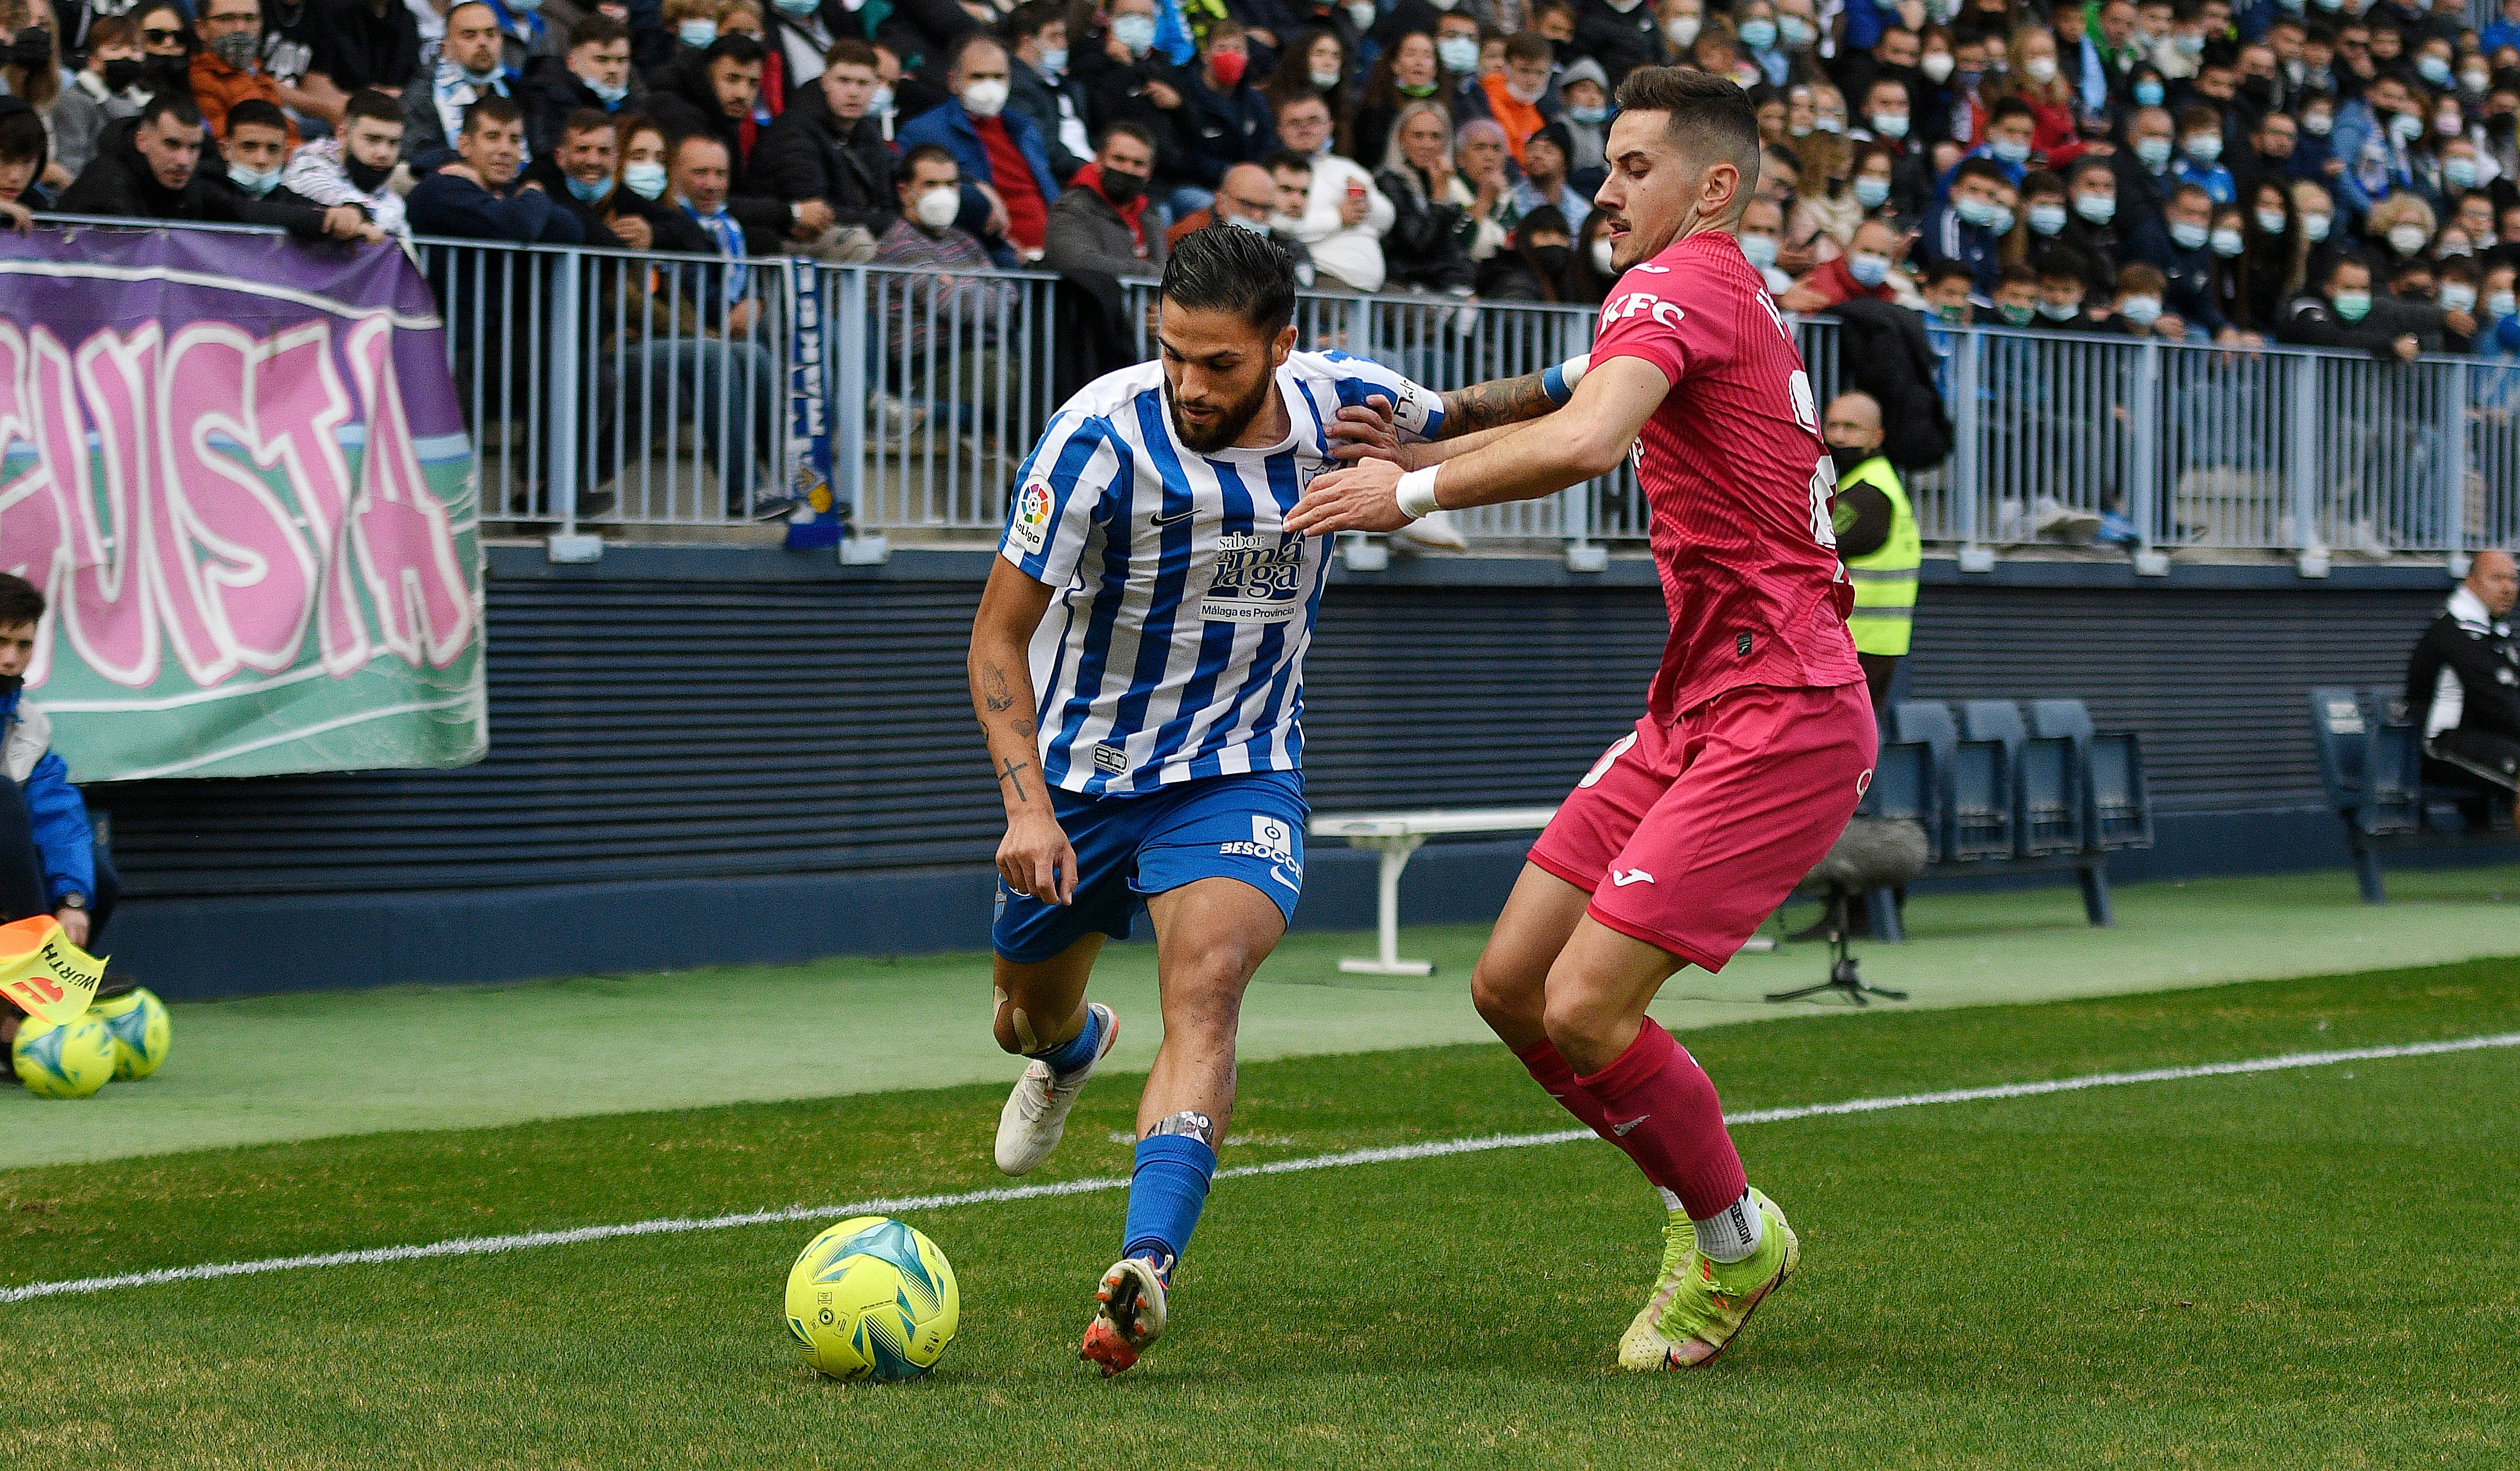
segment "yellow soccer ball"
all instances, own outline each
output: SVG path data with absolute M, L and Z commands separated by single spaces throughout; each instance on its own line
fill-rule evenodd
M 88 1014 L 104 1020 L 114 1038 L 115 1079 L 147 1078 L 162 1065 L 171 1044 L 171 1023 L 167 1007 L 146 988 L 136 988 L 127 994 L 93 1003 Z
M 901 1223 L 878 1216 L 849 1219 L 819 1233 L 792 1266 L 786 1289 L 786 1314 L 789 1329 L 802 1344 L 805 1363 L 834 1379 L 898 1381 L 915 1378 L 935 1365 L 959 1326 L 959 1288 L 950 1263 L 929 1238 Z
M 78 1098 L 92 1095 L 115 1075 L 114 1037 L 104 1020 L 87 1013 L 60 1026 L 31 1017 L 24 1019 L 12 1047 L 12 1062 L 17 1075 L 30 1093 L 49 1098 Z

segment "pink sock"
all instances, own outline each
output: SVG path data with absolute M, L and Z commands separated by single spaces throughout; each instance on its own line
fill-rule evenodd
M 1739 1199 L 1747 1187 L 1743 1168 L 1725 1125 L 1715 1087 L 1690 1055 L 1653 1020 L 1646 1017 L 1635 1042 L 1601 1072 L 1575 1080 L 1605 1114 L 1611 1137 L 1630 1153 L 1652 1183 L 1677 1195 L 1693 1222 L 1713 1218 Z
M 1600 1103 L 1579 1083 L 1572 1068 L 1550 1041 L 1544 1040 L 1514 1054 L 1539 1085 L 1581 1122 L 1604 1138 L 1625 1150 L 1627 1142 L 1615 1135 Z

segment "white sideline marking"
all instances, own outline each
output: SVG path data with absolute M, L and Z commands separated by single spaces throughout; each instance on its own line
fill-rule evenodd
M 704 1218 L 673 1218 L 567 1229 L 451 1239 L 432 1243 L 164 1269 L 114 1275 L 37 1282 L 0 1289 L 0 1305 L 61 1295 L 85 1295 L 135 1287 L 321 1268 L 487 1254 L 603 1240 L 1051 1198 L 1125 1188 L 1127 1179 L 1089 1178 L 1062 1181 L 862 1201 L 838 1206 L 799 1206 Z M 1951 1090 L 1757 1110 L 1727 1116 L 1733 1127 L 1951 1103 L 2008 1099 L 2112 1087 L 2328 1066 L 2349 1062 L 2412 1057 L 2520 1047 L 2520 1031 L 2435 1042 L 2289 1054 L 2236 1061 L 2088 1075 L 2058 1080 Z M 1366 1148 L 1220 1170 L 1218 1180 L 1278 1175 L 1570 1142 L 1595 1137 L 1589 1129 L 1572 1129 Z

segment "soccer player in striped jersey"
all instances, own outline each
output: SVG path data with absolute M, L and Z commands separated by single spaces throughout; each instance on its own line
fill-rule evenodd
M 1251 231 L 1214 229 L 1189 235 L 1171 256 L 1160 286 L 1159 360 L 1102 377 L 1063 405 L 1019 471 L 1006 532 L 972 630 L 968 677 L 1008 817 L 993 935 L 999 1046 L 1031 1059 L 1002 1113 L 995 1152 L 1001 1170 L 1021 1176 L 1049 1157 L 1087 1077 L 1117 1037 L 1112 1009 L 1084 997 L 1090 968 L 1106 936 L 1126 938 L 1142 902 L 1155 931 L 1164 1038 L 1142 1100 L 1121 1257 L 1102 1278 L 1080 1355 L 1111 1374 L 1127 1369 L 1165 1327 L 1171 1275 L 1201 1211 L 1233 1105 L 1238 1009 L 1250 977 L 1281 937 L 1301 892 L 1305 808 L 1299 763 L 1302 663 L 1325 583 L 1328 539 L 1289 532 L 1283 522 L 1313 475 L 1344 459 L 1400 452 L 1398 443 L 1545 413 L 1551 402 L 1538 376 L 1441 398 L 1380 366 L 1337 353 L 1293 352 L 1294 271 L 1282 250 Z
M 1567 405 L 1534 425 L 1407 450 L 1408 468 L 1376 459 L 1316 480 L 1288 523 L 1306 533 L 1391 528 L 1437 506 L 1463 507 L 1549 495 L 1635 459 L 1672 628 L 1644 715 L 1584 777 L 1534 847 L 1471 980 L 1475 1004 L 1545 1090 L 1637 1163 L 1668 1207 L 1662 1274 L 1620 1344 L 1620 1362 L 1639 1370 L 1710 1363 L 1799 1263 L 1798 1242 L 1778 1208 L 1748 1183 L 1710 1080 L 1644 1009 L 1664 982 L 1687 963 L 1719 970 L 1843 831 L 1869 778 L 1877 735 L 1845 619 L 1853 594 L 1836 553 L 1829 507 L 1836 479 L 1810 381 L 1787 328 L 1735 238 L 1762 156 L 1754 109 L 1731 80 L 1674 68 L 1639 67 L 1622 80 L 1607 154 L 1612 173 L 1598 194 L 1622 275 L 1601 309 L 1598 333 Z

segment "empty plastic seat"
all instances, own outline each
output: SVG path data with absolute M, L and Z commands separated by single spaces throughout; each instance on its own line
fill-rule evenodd
M 1955 747 L 1951 785 L 1951 838 L 1948 853 L 1952 859 L 1964 862 L 2008 859 L 2013 855 L 2012 768 L 2004 743 L 1996 739 L 1962 739 Z
M 1856 814 L 1861 817 L 1913 822 L 1925 831 L 1928 863 L 1941 859 L 1931 747 L 1920 741 L 1891 741 L 1882 745 L 1875 759 L 1874 776 Z
M 1893 743 L 1921 743 L 1929 753 L 1928 771 L 1932 800 L 1923 821 L 1936 861 L 1955 857 L 1952 801 L 1954 765 L 1959 735 L 1949 707 L 1939 701 L 1895 701 L 1891 708 L 1890 736 Z
M 2104 852 L 2152 846 L 2152 819 L 2139 744 L 2133 733 L 2100 733 L 2091 738 L 2087 813 L 2090 820 L 2090 846 Z

